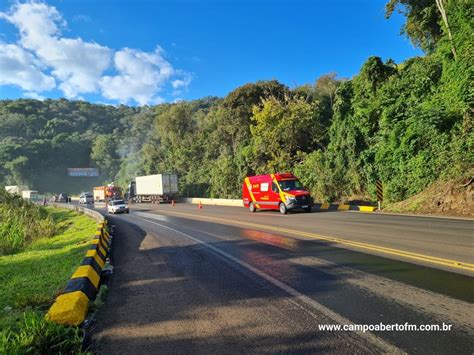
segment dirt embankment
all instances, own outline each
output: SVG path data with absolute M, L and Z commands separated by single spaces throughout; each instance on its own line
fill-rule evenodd
M 406 200 L 399 202 L 390 204 L 385 207 L 383 211 L 392 212 L 424 214 L 430 214 L 450 216 L 474 217 L 474 176 L 460 181 L 450 182 L 436 182 L 420 193 Z

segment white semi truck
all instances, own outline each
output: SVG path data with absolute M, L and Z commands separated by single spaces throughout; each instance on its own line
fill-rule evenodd
M 23 190 L 22 193 L 23 200 L 24 199 L 31 201 L 39 201 L 39 198 L 38 191 L 34 190 Z
M 5 186 L 5 190 L 9 193 L 11 194 L 15 194 L 21 196 L 23 191 L 29 190 L 28 186 L 24 185 L 12 185 L 10 186 Z
M 176 198 L 178 191 L 178 179 L 176 174 L 154 174 L 156 175 L 138 176 L 132 181 L 129 187 L 129 198 L 138 203 L 146 202 L 157 203 L 170 202 Z

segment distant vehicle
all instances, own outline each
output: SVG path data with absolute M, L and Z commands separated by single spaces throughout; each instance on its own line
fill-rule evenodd
M 22 195 L 23 199 L 29 200 L 32 201 L 38 201 L 39 199 L 38 191 L 34 190 L 24 190 L 23 192 L 22 190 Z
M 158 203 L 169 202 L 177 197 L 178 189 L 178 179 L 176 174 L 154 174 L 156 175 L 140 176 L 136 177 L 134 182 L 130 182 L 128 194 L 129 198 L 133 198 L 137 203 L 146 202 Z
M 113 200 L 109 202 L 107 209 L 108 209 L 108 213 L 114 214 L 119 213 L 129 213 L 129 209 L 127 205 L 124 200 Z
M 94 203 L 94 196 L 92 194 L 88 193 L 84 193 L 80 195 L 79 200 L 79 204 L 90 204 Z
M 5 186 L 5 189 L 8 193 L 17 195 L 22 196 L 22 192 L 26 190 L 29 190 L 28 186 L 24 185 L 11 185 L 9 186 Z
M 93 195 L 94 201 L 105 201 L 105 186 L 100 186 L 98 187 L 94 187 L 93 191 Z
M 112 185 L 94 187 L 93 192 L 93 197 L 94 201 L 108 201 L 114 199 L 118 199 L 122 197 L 122 192 L 120 188 L 120 187 Z
M 313 205 L 313 200 L 309 193 L 297 178 L 292 173 L 278 174 L 271 174 L 246 177 L 242 185 L 243 202 L 245 207 L 254 212 L 258 209 L 274 209 L 279 210 L 282 214 L 286 214 L 290 210 L 301 209 L 310 213 Z
M 69 196 L 65 193 L 61 193 L 58 195 L 57 202 L 58 202 L 62 203 L 61 202 L 65 203 L 69 202 Z

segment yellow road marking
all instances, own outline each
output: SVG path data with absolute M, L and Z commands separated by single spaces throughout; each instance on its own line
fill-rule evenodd
M 219 248 L 198 238 L 192 236 L 177 229 L 172 228 L 164 224 L 154 222 L 137 216 L 137 218 L 172 231 L 208 248 L 227 260 L 237 264 L 270 283 L 277 288 L 292 296 L 288 301 L 300 308 L 319 321 L 320 317 L 309 310 L 314 309 L 321 313 L 330 319 L 335 323 L 340 324 L 350 324 L 349 320 L 311 298 L 303 294 L 286 284 L 248 263 L 227 253 Z M 386 342 L 369 331 L 367 332 L 357 333 L 362 337 L 378 347 L 383 347 L 381 351 L 384 353 L 406 354 L 391 344 Z M 302 307 L 299 302 L 300 302 L 310 308 Z
M 209 220 L 223 222 L 257 228 L 259 228 L 286 233 L 309 238 L 327 241 L 343 245 L 347 245 L 362 249 L 376 251 L 382 253 L 394 255 L 416 260 L 450 267 L 463 270 L 474 271 L 474 264 L 447 259 L 411 252 L 360 242 L 334 237 L 326 236 L 318 234 L 277 227 L 255 223 L 225 219 L 217 217 L 198 215 L 182 212 L 160 211 L 161 212 L 190 217 L 197 217 Z

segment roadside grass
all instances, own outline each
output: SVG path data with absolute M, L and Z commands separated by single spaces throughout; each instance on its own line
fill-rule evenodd
M 384 206 L 384 211 L 390 212 L 401 213 L 412 213 L 416 212 L 422 208 L 423 206 L 423 200 L 420 196 L 415 196 L 415 197 L 405 201 L 394 203 L 388 204 L 385 208 Z
M 469 177 L 446 181 L 438 181 L 432 184 L 421 192 L 403 201 L 387 204 L 382 208 L 386 212 L 423 214 L 428 214 L 454 216 L 474 217 L 474 184 L 471 183 L 464 186 L 465 180 L 469 180 L 470 176 Z
M 18 345 L 28 343 L 28 339 L 41 345 L 41 337 L 32 339 L 30 334 L 35 334 L 35 330 L 42 329 L 46 334 L 67 334 L 72 331 L 66 327 L 57 326 L 43 320 L 44 315 L 55 298 L 65 286 L 68 280 L 82 260 L 96 229 L 97 224 L 93 219 L 73 211 L 52 208 L 48 208 L 48 212 L 56 224 L 58 233 L 52 237 L 39 238 L 22 251 L 15 254 L 0 256 L 0 354 L 7 341 L 13 341 L 15 336 L 17 337 L 23 334 L 23 338 L 17 340 Z
M 45 208 L 25 200 L 17 195 L 12 195 L 3 190 L 0 190 L 0 256 L 13 254 L 23 250 L 38 238 L 54 236 L 57 232 L 55 228 L 55 223 Z

